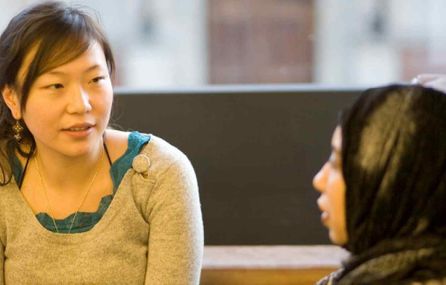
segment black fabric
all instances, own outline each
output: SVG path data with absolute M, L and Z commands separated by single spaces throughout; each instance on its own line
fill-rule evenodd
M 109 153 L 107 146 L 105 142 L 105 136 L 103 139 L 103 145 L 106 156 L 110 166 L 112 166 L 112 164 L 113 164 L 110 156 Z
M 343 264 L 343 268 L 333 276 L 333 283 L 339 285 L 362 284 L 366 285 L 391 284 L 410 284 L 414 282 L 418 282 L 422 283 L 434 280 L 440 280 L 446 276 L 446 243 L 444 239 L 439 237 L 426 235 L 422 237 L 393 240 L 386 240 L 381 242 L 376 246 L 366 251 L 359 255 L 355 255 Z
M 419 86 L 392 85 L 366 90 L 348 111 L 344 113 L 341 119 L 342 137 L 342 166 L 346 187 L 346 217 L 348 241 L 344 247 L 352 253 L 352 257 L 343 267 L 343 272 L 334 278 L 335 284 L 405 284 L 412 281 L 434 279 L 446 276 L 446 95 L 442 92 Z
M 441 92 L 419 86 L 410 86 L 392 85 L 365 91 L 342 120 L 342 165 L 346 188 L 346 210 L 349 241 L 346 248 L 354 254 L 359 254 L 386 239 L 434 234 L 446 236 L 446 160 L 446 95 Z

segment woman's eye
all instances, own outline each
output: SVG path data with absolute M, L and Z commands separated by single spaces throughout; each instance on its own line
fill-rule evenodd
M 106 78 L 105 77 L 105 76 L 99 76 L 94 78 L 90 81 L 94 83 L 98 83 Z
M 336 169 L 339 168 L 340 168 L 340 163 L 341 165 L 339 158 L 334 154 L 332 154 L 329 159 L 328 161 L 331 166 Z
M 59 83 L 54 83 L 56 84 L 51 84 L 45 87 L 47 89 L 51 89 L 55 90 L 64 88 L 63 84 Z

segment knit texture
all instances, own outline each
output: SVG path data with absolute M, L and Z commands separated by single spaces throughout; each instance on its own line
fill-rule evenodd
M 203 245 L 203 229 L 196 177 L 188 158 L 177 149 L 158 137 L 153 137 L 134 160 L 133 168 L 128 170 L 116 192 L 114 199 L 100 221 L 90 231 L 74 234 L 60 234 L 48 231 L 39 222 L 21 194 L 14 181 L 0 188 L 0 269 L 4 272 L 0 276 L 0 284 L 183 284 L 199 284 Z

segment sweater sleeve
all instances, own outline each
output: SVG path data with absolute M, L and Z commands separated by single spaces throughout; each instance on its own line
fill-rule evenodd
M 149 199 L 146 212 L 150 226 L 148 248 L 148 260 L 145 283 L 150 285 L 161 284 L 199 284 L 203 251 L 203 226 L 199 200 L 197 180 L 193 169 L 188 159 L 181 154 L 180 159 L 171 164 L 159 177 Z
M 6 223 L 4 213 L 2 210 L 0 213 L 0 285 L 4 285 L 5 283 L 5 246 L 7 242 L 6 235 Z M 1 203 L 0 204 L 0 208 L 3 209 L 8 209 L 10 212 L 10 207 L 5 207 L 4 200 L 0 198 Z M 5 194 L 7 190 L 0 187 L 0 191 L 4 191 L 2 192 L 3 196 Z M 8 203 L 5 204 L 8 205 Z
M 4 247 L 3 242 L 0 241 L 0 273 L 0 285 L 4 285 L 5 283 L 4 279 L 5 275 L 4 268 Z

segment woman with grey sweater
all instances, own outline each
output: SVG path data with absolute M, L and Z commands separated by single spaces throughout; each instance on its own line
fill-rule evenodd
M 199 284 L 203 244 L 203 232 L 197 182 L 193 169 L 185 154 L 159 137 L 142 133 L 117 131 L 108 128 L 113 99 L 112 78 L 114 63 L 109 43 L 93 18 L 81 9 L 68 6 L 60 2 L 44 2 L 25 9 L 12 19 L 0 38 L 0 174 L 0 284 Z

